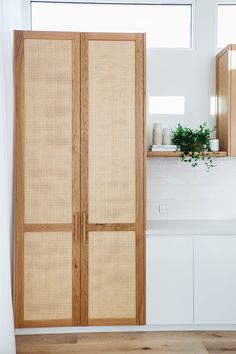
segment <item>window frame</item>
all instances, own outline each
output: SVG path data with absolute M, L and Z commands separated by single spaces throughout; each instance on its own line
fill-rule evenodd
M 222 47 L 218 46 L 219 40 L 219 6 L 235 5 L 236 7 L 236 0 L 217 0 L 216 7 L 217 5 L 217 9 L 216 14 L 217 12 L 216 19 L 216 47 L 218 51 L 223 49 L 225 47 Z
M 196 0 L 150 0 L 146 1 L 142 0 L 108 0 L 110 1 L 103 0 L 28 0 L 29 27 L 32 31 L 32 3 L 64 3 L 87 4 L 96 4 L 107 5 L 111 4 L 116 5 L 176 5 L 191 5 L 191 12 L 190 35 L 190 48 L 166 47 L 151 47 L 147 50 L 162 51 L 184 51 L 191 52 L 196 49 Z

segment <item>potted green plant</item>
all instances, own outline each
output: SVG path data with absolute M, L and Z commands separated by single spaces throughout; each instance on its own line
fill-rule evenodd
M 176 145 L 177 149 L 180 153 L 179 154 L 181 161 L 191 163 L 192 167 L 197 167 L 200 160 L 205 162 L 205 164 L 208 170 L 213 167 L 214 167 L 212 159 L 209 153 L 209 143 L 210 135 L 215 129 L 208 128 L 205 121 L 199 128 L 195 130 L 191 128 L 184 127 L 179 123 L 173 134 L 172 139 L 172 143 Z

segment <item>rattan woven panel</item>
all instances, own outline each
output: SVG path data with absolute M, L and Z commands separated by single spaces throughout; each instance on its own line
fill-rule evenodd
M 25 223 L 72 223 L 72 42 L 68 40 L 54 40 L 26 39 L 24 46 L 24 52 L 25 62 L 24 66 L 25 78 L 25 190 Z
M 135 43 L 123 41 L 89 41 L 89 106 L 88 110 L 89 114 L 89 217 L 89 223 L 130 223 L 135 222 Z
M 89 235 L 89 319 L 109 318 L 135 318 L 136 314 L 135 283 L 135 232 L 90 232 Z
M 72 319 L 72 234 L 69 232 L 57 232 L 45 233 L 35 232 L 33 233 L 25 233 L 24 240 L 24 320 L 45 320 L 68 319 Z

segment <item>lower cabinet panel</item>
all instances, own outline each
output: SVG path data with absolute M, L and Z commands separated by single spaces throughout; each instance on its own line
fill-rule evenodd
M 136 245 L 135 236 L 135 232 L 130 231 L 110 232 L 89 232 L 89 267 L 88 271 L 89 287 L 89 324 L 95 324 L 101 322 L 107 323 L 111 322 L 119 324 L 130 323 L 135 324 L 136 312 L 136 264 L 135 251 Z M 129 322 L 125 321 L 126 318 Z
M 195 320 L 196 324 L 236 324 L 236 264 L 236 237 L 225 235 L 227 236 L 203 237 L 195 238 L 195 252 L 194 256 L 195 260 L 195 272 L 194 276 L 195 282 Z
M 151 325 L 178 324 L 193 324 L 193 241 L 191 237 L 148 236 L 147 241 L 147 324 Z
M 27 232 L 24 236 L 24 321 L 46 321 L 46 325 L 50 325 L 50 321 L 55 324 L 66 323 L 70 323 L 72 318 L 72 232 Z

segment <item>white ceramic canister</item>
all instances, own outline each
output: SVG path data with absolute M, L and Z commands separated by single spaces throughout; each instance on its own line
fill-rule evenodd
M 209 143 L 210 149 L 212 152 L 218 152 L 219 150 L 219 139 L 209 139 Z
M 170 128 L 163 128 L 163 138 L 162 136 L 163 145 L 171 145 L 171 135 L 172 133 Z
M 153 124 L 153 145 L 162 145 L 162 125 L 160 123 L 157 123 Z

